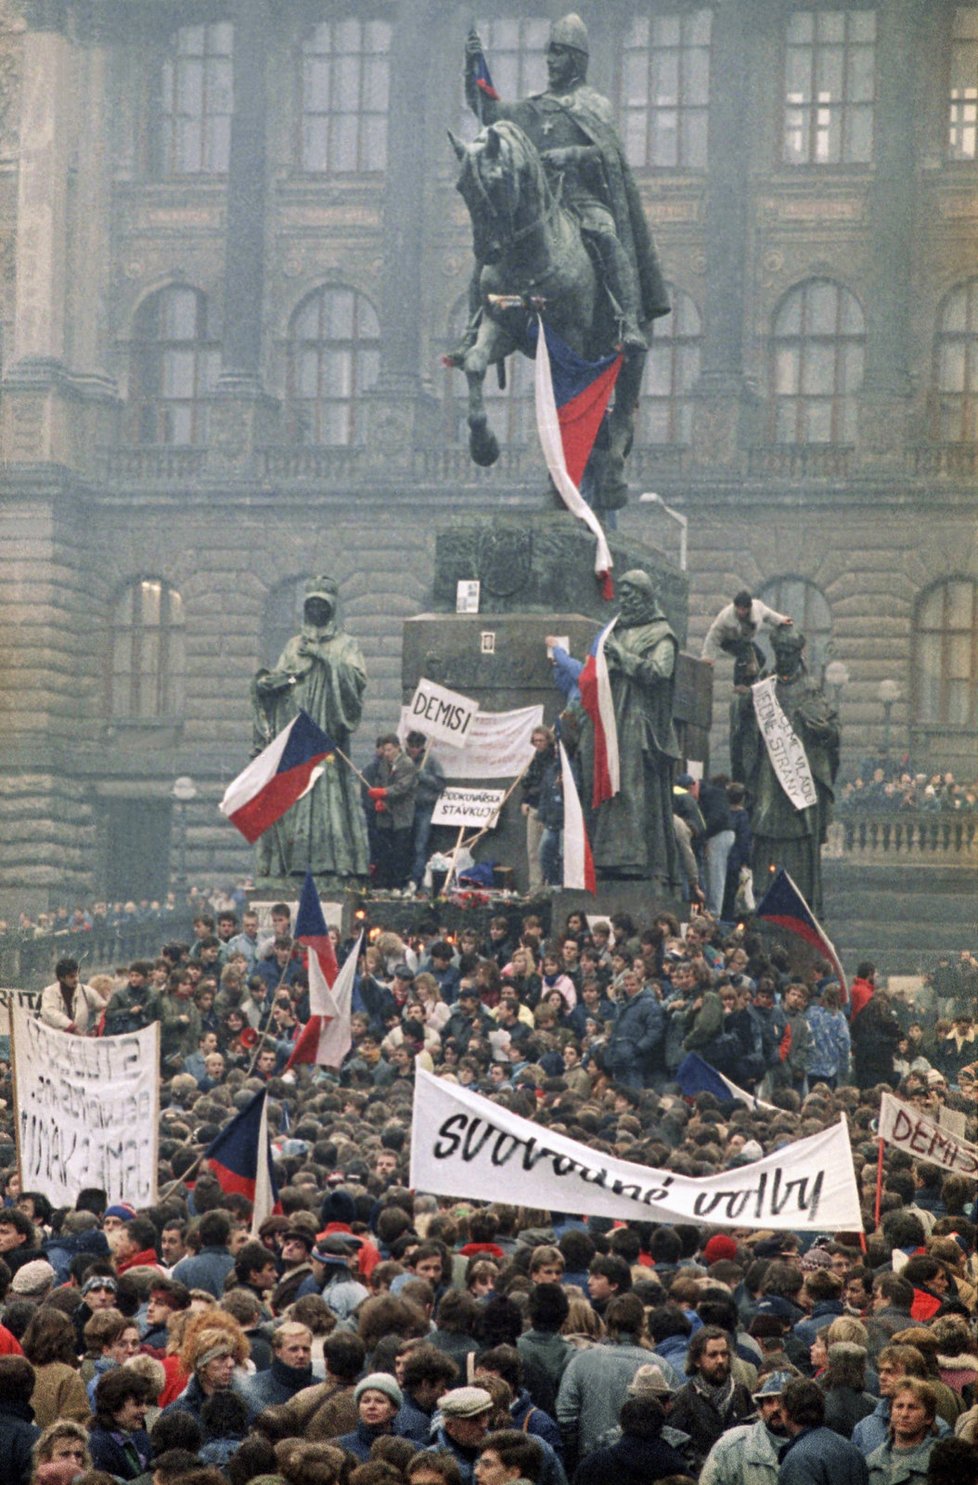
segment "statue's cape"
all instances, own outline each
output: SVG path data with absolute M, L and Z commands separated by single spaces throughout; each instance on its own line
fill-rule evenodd
M 609 205 L 615 220 L 618 235 L 636 269 L 644 319 L 650 320 L 669 312 L 670 306 L 656 250 L 637 188 L 612 119 L 609 101 L 592 88 L 583 85 L 567 95 L 545 93 L 533 96 L 528 103 L 545 105 L 549 109 L 559 107 L 573 119 L 590 143 L 600 149 L 604 161 Z

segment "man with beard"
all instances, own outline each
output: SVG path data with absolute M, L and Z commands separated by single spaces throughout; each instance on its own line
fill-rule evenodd
M 620 771 L 620 792 L 589 811 L 589 834 L 597 875 L 606 879 L 649 879 L 657 886 L 670 889 L 679 881 L 672 818 L 672 775 L 679 752 L 671 718 L 678 642 L 658 602 L 652 578 L 639 568 L 624 574 L 619 583 L 620 613 L 604 644 L 616 725 Z M 580 750 L 585 806 L 592 802 L 596 740 L 593 719 L 597 709 L 595 687 L 586 683 L 587 669 L 582 674 L 582 695 L 588 718 L 582 729 Z
M 753 1396 L 757 1407 L 758 1421 L 737 1426 L 724 1432 L 710 1450 L 700 1475 L 700 1485 L 778 1485 L 779 1451 L 787 1441 L 788 1436 L 781 1408 L 782 1392 L 792 1377 L 787 1371 L 775 1371 L 766 1376 Z
M 745 1421 L 753 1412 L 753 1401 L 746 1387 L 734 1381 L 731 1372 L 731 1354 L 729 1338 L 718 1326 L 705 1325 L 692 1337 L 687 1353 L 686 1371 L 691 1380 L 677 1394 L 670 1419 L 671 1425 L 691 1435 L 690 1452 L 699 1460 L 705 1459 L 714 1445 L 727 1430 Z

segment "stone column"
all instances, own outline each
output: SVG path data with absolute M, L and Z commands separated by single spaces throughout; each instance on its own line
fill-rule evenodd
M 867 201 L 867 218 L 870 234 L 866 304 L 866 359 L 860 410 L 860 456 L 865 463 L 902 466 L 910 407 L 910 310 L 915 162 L 917 35 L 922 9 L 912 0 L 890 0 L 877 10 L 875 149 L 875 170 Z
M 67 462 L 67 424 L 62 405 L 67 392 L 65 373 L 65 284 L 72 63 L 71 46 L 65 34 L 64 0 L 33 0 L 23 7 L 28 28 L 23 37 L 22 65 L 23 69 L 17 197 L 16 285 L 12 360 L 4 380 L 3 419 L 3 454 L 8 463 Z
M 263 392 L 262 380 L 262 352 L 267 156 L 266 144 L 267 88 L 267 57 L 275 20 L 268 0 L 233 0 L 232 13 L 234 28 L 233 57 L 233 103 L 227 188 L 222 365 L 211 422 L 211 459 L 217 473 L 243 473 L 253 457 L 255 445 L 271 439 L 277 404 Z
M 738 464 L 743 443 L 742 425 L 751 400 L 744 377 L 744 327 L 750 146 L 749 114 L 751 29 L 754 23 L 753 0 L 731 0 L 714 9 L 712 25 L 708 165 L 704 235 L 706 264 L 700 368 L 693 431 L 693 460 L 697 465 L 730 468 Z
M 367 453 L 371 462 L 389 463 L 396 454 L 399 463 L 424 433 L 427 399 L 422 398 L 421 365 L 423 294 L 421 266 L 425 223 L 427 146 L 427 83 L 436 32 L 444 29 L 433 0 L 402 0 L 393 26 L 387 160 L 382 230 L 383 271 L 380 313 L 383 364 L 367 410 Z

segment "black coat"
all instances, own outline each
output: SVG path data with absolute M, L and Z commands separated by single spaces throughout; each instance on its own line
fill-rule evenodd
M 33 1421 L 34 1412 L 28 1403 L 20 1404 L 13 1401 L 0 1401 L 0 1458 L 4 1460 L 3 1475 L 4 1485 L 28 1485 L 31 1474 L 31 1454 L 33 1446 L 41 1431 Z

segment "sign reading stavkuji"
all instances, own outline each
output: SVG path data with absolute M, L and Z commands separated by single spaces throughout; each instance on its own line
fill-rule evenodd
M 448 777 L 454 780 L 481 780 L 495 778 L 514 778 L 519 775 L 532 756 L 531 732 L 543 723 L 543 706 L 536 705 L 507 712 L 495 713 L 481 711 L 474 717 L 463 744 L 453 747 L 435 738 L 430 751 L 442 764 Z M 417 725 L 409 708 L 403 707 L 398 733 L 403 739 L 410 730 L 426 731 L 426 727 Z
M 846 1120 L 820 1133 L 794 1142 L 756 1162 L 709 1177 L 693 1178 L 616 1159 L 526 1120 L 468 1090 L 439 1080 L 419 1067 L 416 1080 L 409 1185 L 425 1193 L 498 1200 L 502 1191 L 510 1203 L 612 1218 L 696 1223 L 795 1231 L 860 1231 L 862 1220 Z
M 472 724 L 479 711 L 479 702 L 422 677 L 419 681 L 408 708 L 410 725 L 427 736 L 447 743 L 455 747 L 464 747 Z
M 886 1143 L 907 1151 L 918 1162 L 932 1164 L 942 1169 L 958 1173 L 973 1179 L 978 1175 L 978 1146 L 957 1138 L 950 1131 L 915 1111 L 910 1105 L 903 1103 L 892 1094 L 884 1092 L 882 1096 L 878 1128 L 879 1138 Z
M 774 770 L 779 782 L 796 810 L 810 808 L 818 803 L 818 797 L 804 746 L 794 731 L 775 694 L 778 676 L 773 675 L 752 685 L 751 693 L 758 726 Z
M 13 1067 L 16 1093 L 16 1132 L 22 1189 L 42 1192 L 55 1206 L 73 1206 L 81 1189 L 93 1187 L 106 1191 L 109 1204 L 125 1202 L 142 1209 L 157 1201 L 157 1177 L 159 1101 L 159 1024 L 135 1033 L 95 1039 L 52 1030 L 21 1006 L 11 1007 Z
M 489 827 L 495 824 L 499 809 L 506 792 L 501 789 L 485 789 L 453 787 L 445 788 L 435 804 L 432 819 L 434 825 Z

